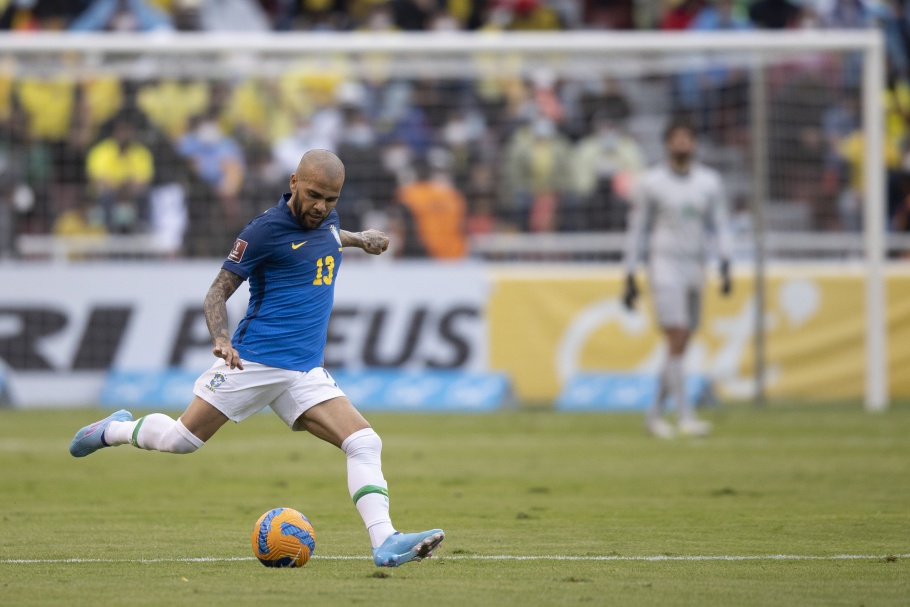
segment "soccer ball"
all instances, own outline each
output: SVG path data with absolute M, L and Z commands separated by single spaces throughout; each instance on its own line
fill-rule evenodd
M 292 508 L 275 508 L 263 514 L 256 523 L 251 536 L 253 552 L 262 564 L 268 567 L 303 567 L 315 551 L 315 531 L 306 516 Z

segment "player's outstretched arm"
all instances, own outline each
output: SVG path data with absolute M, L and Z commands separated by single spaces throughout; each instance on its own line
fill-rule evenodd
M 389 238 L 381 231 L 372 229 L 356 233 L 348 232 L 343 230 L 339 233 L 341 241 L 342 247 L 355 247 L 360 248 L 367 253 L 375 255 L 379 255 L 387 250 L 389 243 Z
M 239 354 L 232 346 L 228 328 L 226 302 L 243 281 L 242 277 L 222 268 L 212 284 L 206 296 L 203 307 L 207 325 L 214 344 L 213 355 L 224 359 L 231 369 L 237 368 L 243 369 Z

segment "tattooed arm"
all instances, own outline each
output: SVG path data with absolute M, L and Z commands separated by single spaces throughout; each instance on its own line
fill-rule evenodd
M 203 307 L 207 326 L 215 346 L 212 351 L 214 355 L 224 359 L 231 369 L 236 368 L 243 369 L 239 354 L 232 346 L 230 336 L 228 331 L 226 302 L 236 290 L 243 281 L 242 277 L 222 268 L 213 282 L 205 298 Z
M 352 246 L 360 248 L 369 254 L 378 255 L 387 250 L 389 243 L 389 238 L 381 231 L 371 229 L 363 232 L 354 233 L 341 230 L 339 234 L 343 248 Z

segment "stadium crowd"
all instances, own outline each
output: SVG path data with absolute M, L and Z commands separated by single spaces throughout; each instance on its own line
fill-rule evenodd
M 222 256 L 242 224 L 276 200 L 302 153 L 315 147 L 334 150 L 349 169 L 340 211 L 345 228 L 384 227 L 397 235 L 396 255 L 456 258 L 469 254 L 467 238 L 474 233 L 623 230 L 628 198 L 638 172 L 660 155 L 660 130 L 668 115 L 689 115 L 703 136 L 703 158 L 726 173 L 741 224 L 749 221 L 749 71 L 737 65 L 717 65 L 700 70 L 646 78 L 593 77 L 588 81 L 569 80 L 543 69 L 528 77 L 453 79 L 350 78 L 344 69 L 293 70 L 279 78 L 122 78 L 102 72 L 82 79 L 16 73 L 14 56 L 0 57 L 0 256 L 15 256 L 17 234 L 152 234 L 171 256 Z M 415 30 L 681 29 L 720 30 L 881 27 L 885 33 L 888 64 L 886 135 L 889 221 L 892 230 L 910 232 L 910 90 L 907 59 L 910 3 L 825 0 L 797 4 L 786 1 L 681 0 L 650 14 L 629 0 L 186 0 L 0 0 L 0 27 L 12 30 L 90 31 Z M 769 146 L 771 198 L 788 202 L 784 224 L 813 230 L 854 231 L 861 228 L 863 139 L 859 123 L 859 65 L 848 55 L 823 54 L 793 61 L 769 71 Z

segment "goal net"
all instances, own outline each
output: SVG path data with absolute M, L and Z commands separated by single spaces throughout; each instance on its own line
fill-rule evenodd
M 498 262 L 600 262 L 620 259 L 629 195 L 638 174 L 662 155 L 662 130 L 672 117 L 686 117 L 699 130 L 699 157 L 722 173 L 730 199 L 739 268 L 753 268 L 761 285 L 765 260 L 821 259 L 858 264 L 866 280 L 866 402 L 875 409 L 886 402 L 883 258 L 886 247 L 899 252 L 907 241 L 884 235 L 886 221 L 901 221 L 900 209 L 888 217 L 883 166 L 898 166 L 905 151 L 897 147 L 907 127 L 894 120 L 883 139 L 881 106 L 898 117 L 910 92 L 885 86 L 880 35 L 865 31 L 743 34 L 375 35 L 78 37 L 33 36 L 0 38 L 0 258 L 78 261 L 104 259 L 150 260 L 223 257 L 245 222 L 275 203 L 303 152 L 320 147 L 336 151 L 346 163 L 345 203 L 338 208 L 344 228 L 378 227 L 394 234 L 394 258 L 475 258 Z M 755 330 L 763 333 L 762 293 L 759 286 Z

